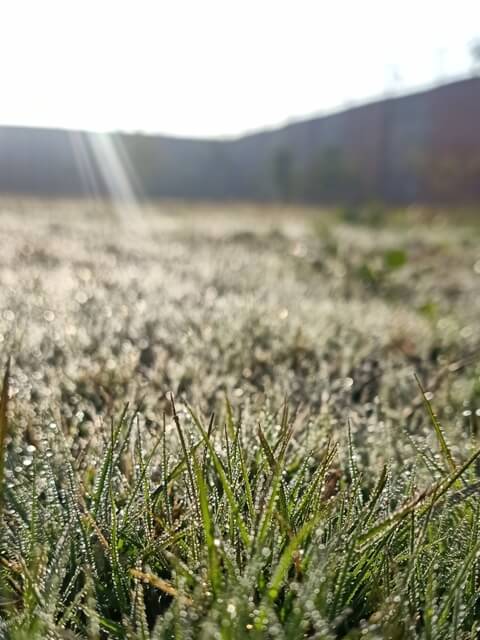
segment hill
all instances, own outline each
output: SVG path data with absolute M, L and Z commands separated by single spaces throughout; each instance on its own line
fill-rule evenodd
M 0 193 L 46 196 L 110 196 L 124 199 L 169 197 L 216 200 L 230 199 L 267 201 L 276 199 L 312 202 L 355 201 L 377 199 L 387 202 L 438 201 L 453 203 L 480 201 L 480 128 L 477 121 L 480 108 L 480 78 L 470 78 L 409 95 L 381 100 L 325 116 L 231 140 L 199 140 L 120 133 L 104 134 L 75 131 L 0 126 Z

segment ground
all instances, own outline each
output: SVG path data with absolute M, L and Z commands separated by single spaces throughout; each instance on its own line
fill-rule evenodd
M 358 637 L 474 637 L 477 618 L 475 591 L 475 555 L 463 574 L 439 552 L 439 574 L 422 558 L 425 582 L 412 579 L 424 547 L 415 550 L 408 518 L 418 516 L 418 532 L 441 547 L 453 532 L 437 514 L 437 484 L 447 482 L 462 540 L 457 552 L 469 558 L 477 515 L 474 489 L 464 498 L 462 492 L 477 481 L 475 461 L 468 467 L 469 481 L 455 476 L 477 447 L 480 421 L 480 242 L 480 226 L 474 217 L 447 212 L 432 214 L 417 208 L 378 216 L 289 207 L 163 203 L 145 206 L 5 200 L 0 203 L 0 343 L 3 364 L 11 356 L 3 516 L 8 524 L 0 546 L 5 586 L 0 606 L 8 637 L 102 633 L 116 637 L 151 637 L 213 637 Z M 26 599 L 27 584 L 37 569 L 43 586 L 52 561 L 68 595 L 50 611 L 40 587 Z M 310 523 L 321 529 L 325 554 L 303 568 L 299 548 L 318 543 Z M 369 541 L 384 541 L 371 564 L 379 571 L 374 585 L 364 569 Z M 53 547 L 65 545 L 60 533 L 71 526 L 77 533 L 63 559 L 52 559 Z M 262 538 L 269 569 L 260 569 L 251 537 Z M 229 592 L 230 622 L 221 626 L 222 597 Z M 446 579 L 456 584 L 451 603 L 437 583 Z M 246 597 L 244 580 L 253 574 L 258 586 Z M 325 570 L 325 588 L 305 584 Z M 201 533 L 184 532 L 187 518 L 194 518 Z M 133 529 L 119 541 L 116 520 Z M 81 536 L 72 520 L 76 508 L 81 511 Z M 36 518 L 52 520 L 42 537 Z M 140 591 L 145 620 L 134 610 Z M 205 432 L 212 413 L 212 451 Z M 136 502 L 149 494 L 147 514 Z M 428 618 L 426 602 L 440 609 Z M 96 621 L 92 631 L 86 621 L 93 610 Z M 313 503 L 311 514 L 302 500 L 306 494 Z M 38 500 L 38 513 L 28 515 L 33 500 Z M 116 597 L 105 598 L 109 579 Z M 165 418 L 165 440 L 156 450 Z M 318 474 L 317 494 L 308 493 Z M 288 593 L 288 576 L 297 586 Z M 274 549 L 268 552 L 267 530 Z

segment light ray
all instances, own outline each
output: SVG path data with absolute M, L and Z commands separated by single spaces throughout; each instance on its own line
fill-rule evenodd
M 118 219 L 124 223 L 128 223 L 130 227 L 133 223 L 137 228 L 144 226 L 145 203 L 143 197 L 141 184 L 120 138 L 112 134 L 105 133 L 97 134 L 87 134 L 90 148 L 99 172 L 107 190 L 107 198 L 111 203 Z
M 94 163 L 86 134 L 82 132 L 72 131 L 69 134 L 70 141 L 74 156 L 76 166 L 77 166 L 82 184 L 85 194 L 92 198 L 95 203 L 101 201 L 102 188 L 99 182 L 98 170 Z

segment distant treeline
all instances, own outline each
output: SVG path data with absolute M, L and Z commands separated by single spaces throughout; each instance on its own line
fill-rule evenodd
M 298 201 L 316 203 L 382 201 L 387 203 L 434 202 L 480 202 L 480 78 L 471 78 L 407 96 L 386 99 L 327 116 L 296 123 L 277 130 L 267 131 L 233 140 L 193 140 L 132 134 L 91 134 L 86 132 L 10 127 L 0 127 L 0 192 L 41 196 L 92 196 L 122 198 L 175 198 L 219 200 Z

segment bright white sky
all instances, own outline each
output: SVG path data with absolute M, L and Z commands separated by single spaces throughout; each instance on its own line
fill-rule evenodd
M 401 91 L 467 72 L 470 66 L 469 43 L 480 34 L 480 0 L 467 0 L 221 0 L 0 0 L 0 123 L 83 128 L 94 130 L 140 130 L 187 136 L 217 136 L 237 134 L 338 107 L 392 90 Z

